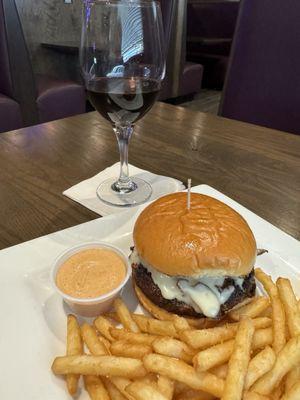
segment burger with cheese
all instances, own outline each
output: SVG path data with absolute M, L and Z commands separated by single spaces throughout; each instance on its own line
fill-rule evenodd
M 256 243 L 252 232 L 246 221 L 233 209 L 221 202 L 208 196 L 192 193 L 191 198 L 190 208 L 187 207 L 187 193 L 175 193 L 163 197 L 152 203 L 141 213 L 136 222 L 133 235 L 134 241 L 134 248 L 131 255 L 131 261 L 133 269 L 133 283 L 138 299 L 145 309 L 160 319 L 171 319 L 175 314 L 205 323 L 212 319 L 220 319 L 229 311 L 246 303 L 255 295 L 256 288 L 253 268 L 256 257 Z

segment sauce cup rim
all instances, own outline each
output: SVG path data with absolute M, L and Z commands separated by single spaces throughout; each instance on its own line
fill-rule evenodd
M 86 242 L 69 248 L 56 257 L 52 265 L 51 272 L 51 282 L 54 289 L 66 300 L 73 303 L 80 304 L 94 304 L 103 302 L 106 300 L 108 300 L 118 293 L 126 284 L 131 276 L 132 270 L 129 261 L 128 256 L 118 247 L 107 242 L 101 241 L 92 241 L 90 242 Z M 57 286 L 56 281 L 56 277 L 57 273 L 63 262 L 67 260 L 71 256 L 83 250 L 93 248 L 104 248 L 109 249 L 113 251 L 119 255 L 123 260 L 125 264 L 126 268 L 126 275 L 124 279 L 119 286 L 112 290 L 107 293 L 97 297 L 83 298 L 74 297 L 65 293 Z

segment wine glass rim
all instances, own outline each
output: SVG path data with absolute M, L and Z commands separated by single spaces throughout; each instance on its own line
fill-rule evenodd
M 123 1 L 117 0 L 88 0 L 89 3 L 102 4 L 106 6 L 124 6 L 128 5 L 128 6 L 132 5 L 143 6 L 151 6 L 154 4 L 159 5 L 159 4 L 158 0 L 121 0 Z

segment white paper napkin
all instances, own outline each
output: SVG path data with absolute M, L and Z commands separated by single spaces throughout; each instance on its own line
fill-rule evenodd
M 126 207 L 116 207 L 108 205 L 101 201 L 97 196 L 96 191 L 100 183 L 105 180 L 112 177 L 118 177 L 121 164 L 117 163 L 112 165 L 91 178 L 81 182 L 63 192 L 64 195 L 81 204 L 91 210 L 103 216 L 121 212 L 129 209 Z M 145 170 L 140 169 L 134 166 L 129 165 L 130 176 L 138 176 L 151 184 L 153 192 L 149 202 L 163 195 L 184 190 L 185 188 L 182 182 L 173 178 L 157 175 Z

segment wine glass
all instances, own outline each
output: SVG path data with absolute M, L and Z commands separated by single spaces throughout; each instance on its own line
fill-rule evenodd
M 98 197 L 107 204 L 126 207 L 143 203 L 150 198 L 152 191 L 151 184 L 137 177 L 130 178 L 128 167 L 128 148 L 130 139 L 133 133 L 134 124 L 150 110 L 158 96 L 165 73 L 165 57 L 164 53 L 162 20 L 160 7 L 158 1 L 142 0 L 84 0 L 83 24 L 80 57 L 81 67 L 89 99 L 96 110 L 110 122 L 117 138 L 120 155 L 120 173 L 119 178 L 109 179 L 101 183 L 97 190 Z

